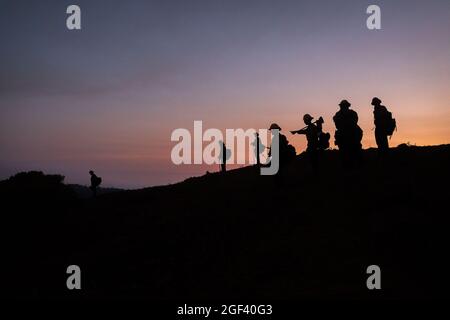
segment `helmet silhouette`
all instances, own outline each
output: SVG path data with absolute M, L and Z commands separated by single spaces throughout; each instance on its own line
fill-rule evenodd
M 277 124 L 276 123 L 272 123 L 269 128 L 269 130 L 273 130 L 276 129 L 281 131 L 281 127 Z
M 381 104 L 382 101 L 377 97 L 374 97 L 372 100 L 371 104 L 373 105 L 377 105 Z
M 310 121 L 314 118 L 309 114 L 305 114 L 303 117 L 303 119 L 305 123 Z
M 351 105 L 348 101 L 344 99 L 345 100 L 342 100 L 339 104 L 339 106 L 344 107 L 350 107 Z

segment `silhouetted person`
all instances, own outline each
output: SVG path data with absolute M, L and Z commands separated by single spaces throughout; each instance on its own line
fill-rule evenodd
M 97 193 L 97 189 L 100 185 L 102 181 L 102 179 L 96 175 L 95 174 L 92 170 L 88 172 L 91 176 L 90 181 L 91 179 L 91 184 L 90 189 L 91 189 L 93 193 L 93 197 L 96 197 Z
M 264 152 L 265 148 L 265 147 L 261 142 L 258 131 L 255 135 L 255 141 L 251 144 L 254 146 L 255 150 L 255 154 L 256 162 L 257 166 L 260 166 L 261 162 L 260 161 L 260 157 L 263 152 Z
M 374 97 L 371 103 L 374 107 L 373 114 L 374 112 L 375 135 L 376 141 L 378 148 L 381 153 L 385 153 L 389 148 L 388 136 L 392 135 L 394 130 L 396 126 L 395 121 L 392 117 L 392 115 L 383 104 L 382 106 L 380 98 Z
M 307 141 L 307 147 L 306 151 L 310 160 L 312 168 L 314 173 L 318 173 L 319 149 L 319 135 L 322 131 L 323 118 L 321 116 L 316 122 L 312 122 L 313 118 L 310 114 L 306 114 L 303 116 L 303 120 L 306 125 L 304 128 L 290 132 L 293 134 L 302 134 L 306 135 Z
M 339 103 L 340 109 L 333 118 L 336 127 L 335 136 L 335 144 L 337 145 L 342 156 L 343 163 L 345 167 L 351 166 L 356 162 L 360 162 L 362 154 L 361 153 L 362 146 L 361 142 L 363 134 L 362 130 L 358 125 L 358 116 L 356 112 L 350 109 L 351 104 L 347 100 L 343 100 Z
M 226 164 L 227 160 L 231 157 L 231 150 L 227 149 L 225 144 L 223 141 L 219 141 L 220 147 L 220 156 L 219 154 L 220 170 L 222 172 L 226 172 Z
M 291 145 L 289 143 L 286 137 L 286 136 L 281 133 L 281 127 L 275 123 L 272 123 L 270 127 L 269 126 L 269 130 L 273 130 L 277 129 L 279 133 L 279 169 L 278 174 L 280 177 L 283 173 L 286 166 L 295 158 L 296 154 L 295 148 Z M 268 156 L 270 157 L 272 152 L 272 146 L 269 150 Z

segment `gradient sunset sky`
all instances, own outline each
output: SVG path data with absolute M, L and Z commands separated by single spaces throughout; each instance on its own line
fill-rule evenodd
M 103 178 L 105 186 L 133 188 L 176 182 L 184 178 L 217 170 L 217 166 L 174 166 L 169 155 L 175 143 L 170 141 L 171 132 L 177 128 L 193 129 L 193 120 L 202 120 L 204 128 L 267 128 L 272 121 L 278 123 L 285 132 L 303 127 L 302 114 L 307 113 L 325 118 L 325 130 L 334 133 L 332 118 L 341 99 L 348 99 L 359 115 L 364 134 L 364 147 L 375 147 L 371 98 L 377 95 L 393 113 L 398 123 L 398 130 L 390 141 L 393 146 L 405 142 L 421 145 L 450 143 L 450 0 L 413 1 L 409 0 L 375 1 L 282 1 L 246 0 L 120 1 L 106 0 L 42 1 L 0 0 L 0 180 L 20 171 L 37 170 L 65 175 L 67 183 L 89 184 L 88 170 L 93 169 Z M 82 9 L 82 31 L 69 31 L 66 27 L 66 7 L 77 3 Z M 366 9 L 371 3 L 381 6 L 382 30 L 372 31 L 366 28 Z M 286 135 L 300 153 L 305 149 L 305 136 Z

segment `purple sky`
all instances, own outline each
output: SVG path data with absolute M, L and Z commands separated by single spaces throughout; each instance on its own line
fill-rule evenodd
M 105 185 L 131 188 L 170 183 L 217 168 L 201 166 L 174 166 L 170 160 L 170 133 L 177 128 L 192 128 L 194 120 L 203 120 L 204 128 L 267 128 L 271 122 L 278 122 L 285 131 L 303 127 L 302 115 L 307 112 L 316 117 L 324 116 L 326 130 L 333 133 L 332 117 L 341 99 L 349 99 L 360 116 L 360 123 L 365 132 L 364 147 L 374 146 L 371 98 L 378 95 L 397 117 L 399 130 L 392 139 L 393 146 L 399 143 L 436 144 L 450 142 L 450 1 L 262 1 L 215 1 L 105 1 L 40 1 L 0 0 L 0 122 L 0 180 L 22 170 L 38 170 L 66 175 L 66 182 L 88 184 L 90 168 L 102 176 Z M 66 6 L 77 3 L 82 9 L 82 31 L 66 30 Z M 366 7 L 374 3 L 381 7 L 382 30 L 371 31 L 366 28 Z M 304 137 L 287 135 L 299 153 L 305 149 Z

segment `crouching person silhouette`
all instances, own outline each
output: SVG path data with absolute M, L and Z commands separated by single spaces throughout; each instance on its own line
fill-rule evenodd
M 95 198 L 97 194 L 97 189 L 100 185 L 102 181 L 102 179 L 95 174 L 94 171 L 90 170 L 89 173 L 91 176 L 90 181 L 91 179 L 91 184 L 90 189 L 91 189 L 93 194 L 93 198 Z
M 270 170 L 274 169 L 274 172 L 269 173 L 270 176 L 274 174 L 277 176 L 278 182 L 282 183 L 283 177 L 285 174 L 286 169 L 291 161 L 295 159 L 296 155 L 295 148 L 291 145 L 289 143 L 285 135 L 281 134 L 281 127 L 275 123 L 272 123 L 269 129 L 272 133 L 272 144 L 269 149 L 268 156 L 271 157 L 270 164 Z

